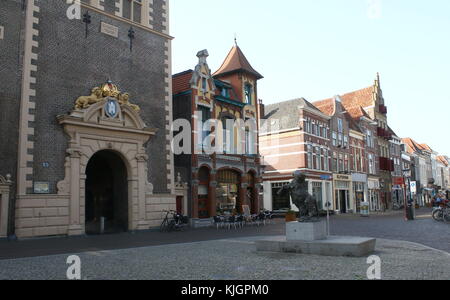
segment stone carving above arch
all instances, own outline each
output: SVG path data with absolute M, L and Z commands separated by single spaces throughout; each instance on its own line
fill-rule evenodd
M 6 177 L 2 177 L 4 176 L 0 175 L 0 185 L 6 185 L 8 186 L 12 184 L 11 177 L 11 175 L 9 174 L 7 174 Z

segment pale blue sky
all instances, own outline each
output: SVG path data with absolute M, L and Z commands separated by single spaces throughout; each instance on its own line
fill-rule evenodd
M 382 87 L 389 111 L 388 117 L 391 127 L 402 137 L 411 137 L 422 143 L 426 143 L 442 154 L 450 155 L 450 90 L 450 0 L 414 0 L 280 0 L 276 1 L 262 0 L 171 0 L 171 33 L 175 38 L 173 45 L 173 73 L 196 67 L 196 52 L 207 48 L 210 54 L 209 65 L 213 71 L 217 70 L 233 45 L 233 40 L 236 32 L 239 45 L 255 69 L 266 77 L 259 84 L 259 97 L 267 104 L 304 96 L 309 101 L 320 100 L 369 86 L 380 71 Z M 381 13 L 377 18 L 369 8 L 369 2 L 381 2 Z

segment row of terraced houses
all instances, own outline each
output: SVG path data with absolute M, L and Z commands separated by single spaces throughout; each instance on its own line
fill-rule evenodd
M 405 199 L 415 200 L 420 207 L 429 203 L 437 192 L 446 192 L 449 188 L 449 161 L 447 157 L 440 156 L 425 144 L 419 144 L 409 138 L 402 139 L 389 127 L 387 105 L 382 92 L 379 73 L 373 85 L 357 91 L 316 102 L 310 102 L 303 98 L 267 105 L 257 98 L 257 83 L 264 77 L 253 68 L 238 45 L 235 44 L 218 71 L 212 73 L 207 63 L 208 51 L 198 52 L 199 63 L 193 69 L 173 75 L 174 119 L 181 118 L 190 120 L 192 128 L 192 155 L 175 155 L 175 171 L 188 187 L 187 197 L 177 205 L 181 213 L 187 214 L 200 224 L 208 224 L 213 216 L 228 212 L 243 212 L 242 206 L 248 206 L 253 214 L 263 209 L 279 212 L 296 209 L 288 195 L 278 195 L 280 188 L 292 180 L 294 171 L 301 171 L 307 175 L 310 193 L 316 198 L 322 210 L 329 209 L 338 213 L 360 213 L 363 205 L 374 211 L 397 208 L 405 204 Z M 224 130 L 223 136 L 228 136 L 225 142 L 229 147 L 225 153 L 209 155 L 203 152 L 203 139 L 210 133 L 198 127 L 198 121 L 206 122 L 209 118 L 222 121 L 223 128 L 214 128 L 213 133 Z M 226 119 L 257 119 L 258 133 L 256 140 L 250 141 L 248 135 L 240 137 L 236 129 L 225 128 Z M 242 140 L 246 150 L 243 155 L 237 152 L 237 140 Z M 257 143 L 257 153 L 247 153 L 251 143 Z M 195 112 L 202 112 L 200 121 Z
M 310 192 L 318 200 L 320 208 L 324 210 L 328 208 L 338 213 L 360 213 L 362 204 L 368 205 L 371 211 L 398 208 L 405 204 L 405 200 L 414 201 L 419 206 L 429 205 L 435 195 L 440 192 L 448 194 L 450 187 L 449 158 L 438 154 L 425 144 L 419 144 L 412 139 L 399 137 L 388 124 L 388 110 L 381 86 L 379 73 L 372 86 L 353 92 L 320 101 L 310 102 L 303 98 L 296 99 L 266 106 L 265 111 L 266 124 L 260 133 L 260 150 L 266 166 L 264 177 L 264 204 L 266 208 L 276 211 L 284 211 L 293 207 L 288 195 L 278 195 L 278 190 L 292 179 L 292 173 L 300 169 L 307 175 Z

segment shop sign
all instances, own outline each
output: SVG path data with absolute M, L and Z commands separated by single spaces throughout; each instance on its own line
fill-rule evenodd
M 405 184 L 404 179 L 403 177 L 394 177 L 393 180 L 393 185 L 400 185 L 400 186 Z
M 417 192 L 417 183 L 416 181 L 412 181 L 410 184 L 410 187 L 411 193 L 416 194 Z
M 50 192 L 50 184 L 47 182 L 36 182 L 35 181 L 33 190 L 35 194 L 49 194 Z
M 334 177 L 335 180 L 338 180 L 351 181 L 351 177 L 348 175 L 335 174 Z

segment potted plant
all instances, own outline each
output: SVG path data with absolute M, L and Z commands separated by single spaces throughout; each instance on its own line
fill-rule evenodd
M 297 221 L 297 213 L 291 209 L 286 213 L 286 222 L 293 222 Z

